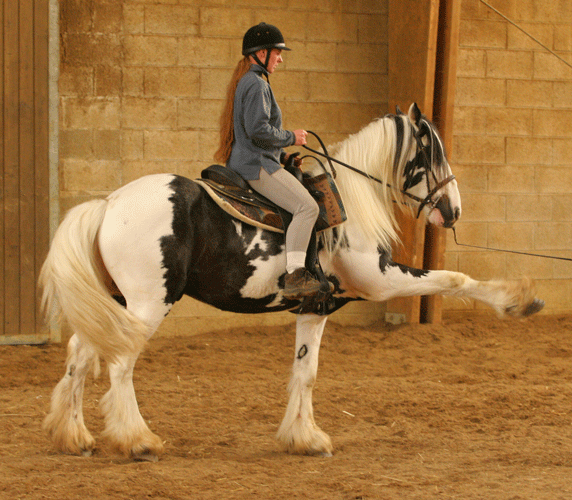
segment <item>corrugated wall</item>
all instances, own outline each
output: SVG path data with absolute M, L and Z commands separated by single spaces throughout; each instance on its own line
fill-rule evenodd
M 37 310 L 37 281 L 38 273 L 48 245 L 48 96 L 48 0 L 5 0 L 0 11 L 0 52 L 2 59 L 0 67 L 1 75 L 0 154 L 2 158 L 2 172 L 0 177 L 2 201 L 0 260 L 3 271 L 0 275 L 2 292 L 0 296 L 0 309 L 2 316 L 0 323 L 0 343 L 27 341 L 42 341 L 44 337 L 35 335 L 42 329 Z

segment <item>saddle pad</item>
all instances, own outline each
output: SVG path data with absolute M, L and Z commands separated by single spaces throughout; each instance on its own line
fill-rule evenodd
M 225 191 L 225 186 L 216 183 L 209 179 L 195 179 L 195 182 L 205 189 L 207 193 L 217 204 L 221 208 L 233 217 L 246 223 L 267 230 L 275 232 L 284 233 L 283 229 L 282 220 L 279 214 L 269 207 L 257 205 L 255 202 L 247 202 L 239 200 L 229 193 Z
M 232 216 L 246 223 L 274 232 L 284 232 L 282 219 L 275 205 L 267 200 L 260 200 L 237 187 L 220 184 L 212 180 L 213 179 L 195 179 L 196 183 L 203 187 L 212 199 L 224 210 Z M 341 197 L 333 179 L 329 174 L 324 173 L 315 177 L 305 179 L 305 183 L 325 194 L 320 200 L 316 200 L 320 211 L 315 227 L 318 232 L 343 223 L 347 218 Z

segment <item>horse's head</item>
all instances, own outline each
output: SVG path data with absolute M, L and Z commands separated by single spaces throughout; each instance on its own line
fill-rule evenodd
M 424 212 L 429 222 L 437 226 L 452 227 L 461 216 L 461 202 L 456 180 L 452 173 L 447 159 L 443 142 L 436 128 L 421 112 L 415 102 L 410 106 L 406 121 L 410 121 L 411 133 L 411 138 L 407 162 L 402 173 L 402 193 L 417 206 L 417 216 Z M 397 115 L 403 114 L 397 107 Z

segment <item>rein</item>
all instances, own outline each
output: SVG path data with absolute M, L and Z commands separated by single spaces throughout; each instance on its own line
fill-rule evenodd
M 401 193 L 419 203 L 420 205 L 417 215 L 417 219 L 425 206 L 430 206 L 432 210 L 439 201 L 440 197 L 435 200 L 432 199 L 436 192 L 456 178 L 453 174 L 438 182 L 435 173 L 429 167 L 430 164 L 427 155 L 426 148 L 421 141 L 422 134 L 415 134 L 418 151 L 421 151 L 425 160 L 426 180 L 428 189 L 428 195 L 423 199 L 401 189 Z M 324 152 L 318 151 L 304 144 L 303 146 L 306 150 L 323 157 L 327 159 L 331 169 L 334 178 L 337 176 L 332 161 L 371 180 L 391 188 L 392 186 L 348 164 L 334 158 L 328 154 L 326 147 L 320 137 L 315 133 L 308 130 L 307 132 L 313 135 L 319 142 Z M 452 227 L 454 238 L 456 245 L 470 248 L 523 255 L 528 256 L 567 261 L 572 261 L 572 258 L 545 255 L 512 250 L 500 249 L 482 246 L 459 243 L 457 239 L 456 228 Z M 430 189 L 429 178 L 429 171 L 436 183 L 432 190 Z M 321 164 L 320 159 L 314 158 L 317 161 Z
M 433 210 L 441 198 L 439 197 L 434 200 L 433 197 L 437 192 L 450 182 L 455 179 L 455 175 L 451 175 L 441 181 L 437 181 L 435 174 L 431 168 L 427 154 L 421 140 L 422 135 L 415 134 L 418 151 L 421 151 L 425 159 L 426 180 L 428 192 L 427 196 L 423 199 L 407 192 L 401 188 L 400 193 L 419 203 L 419 207 L 416 217 L 417 219 L 426 205 Z M 336 172 L 332 162 L 336 163 L 371 180 L 391 188 L 392 186 L 371 175 L 348 164 L 336 159 L 328 154 L 326 147 L 321 139 L 315 132 L 308 130 L 307 132 L 315 137 L 319 142 L 324 152 L 318 151 L 304 144 L 302 147 L 311 152 L 327 159 L 335 180 Z M 436 183 L 432 190 L 430 188 L 429 177 L 429 173 L 431 173 Z
M 459 246 L 485 250 L 492 251 L 508 253 L 537 257 L 552 259 L 568 261 L 572 261 L 572 258 L 554 256 L 538 254 L 512 250 L 500 249 L 474 245 L 460 243 L 458 242 L 455 227 L 452 227 L 454 238 L 455 243 Z

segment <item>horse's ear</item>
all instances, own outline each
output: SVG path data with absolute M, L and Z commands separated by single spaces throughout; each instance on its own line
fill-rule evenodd
M 410 105 L 408 114 L 411 121 L 416 124 L 419 124 L 420 119 L 421 121 L 422 114 L 417 104 L 415 102 Z
M 399 105 L 396 105 L 396 115 L 403 115 L 403 113 L 400 108 Z

